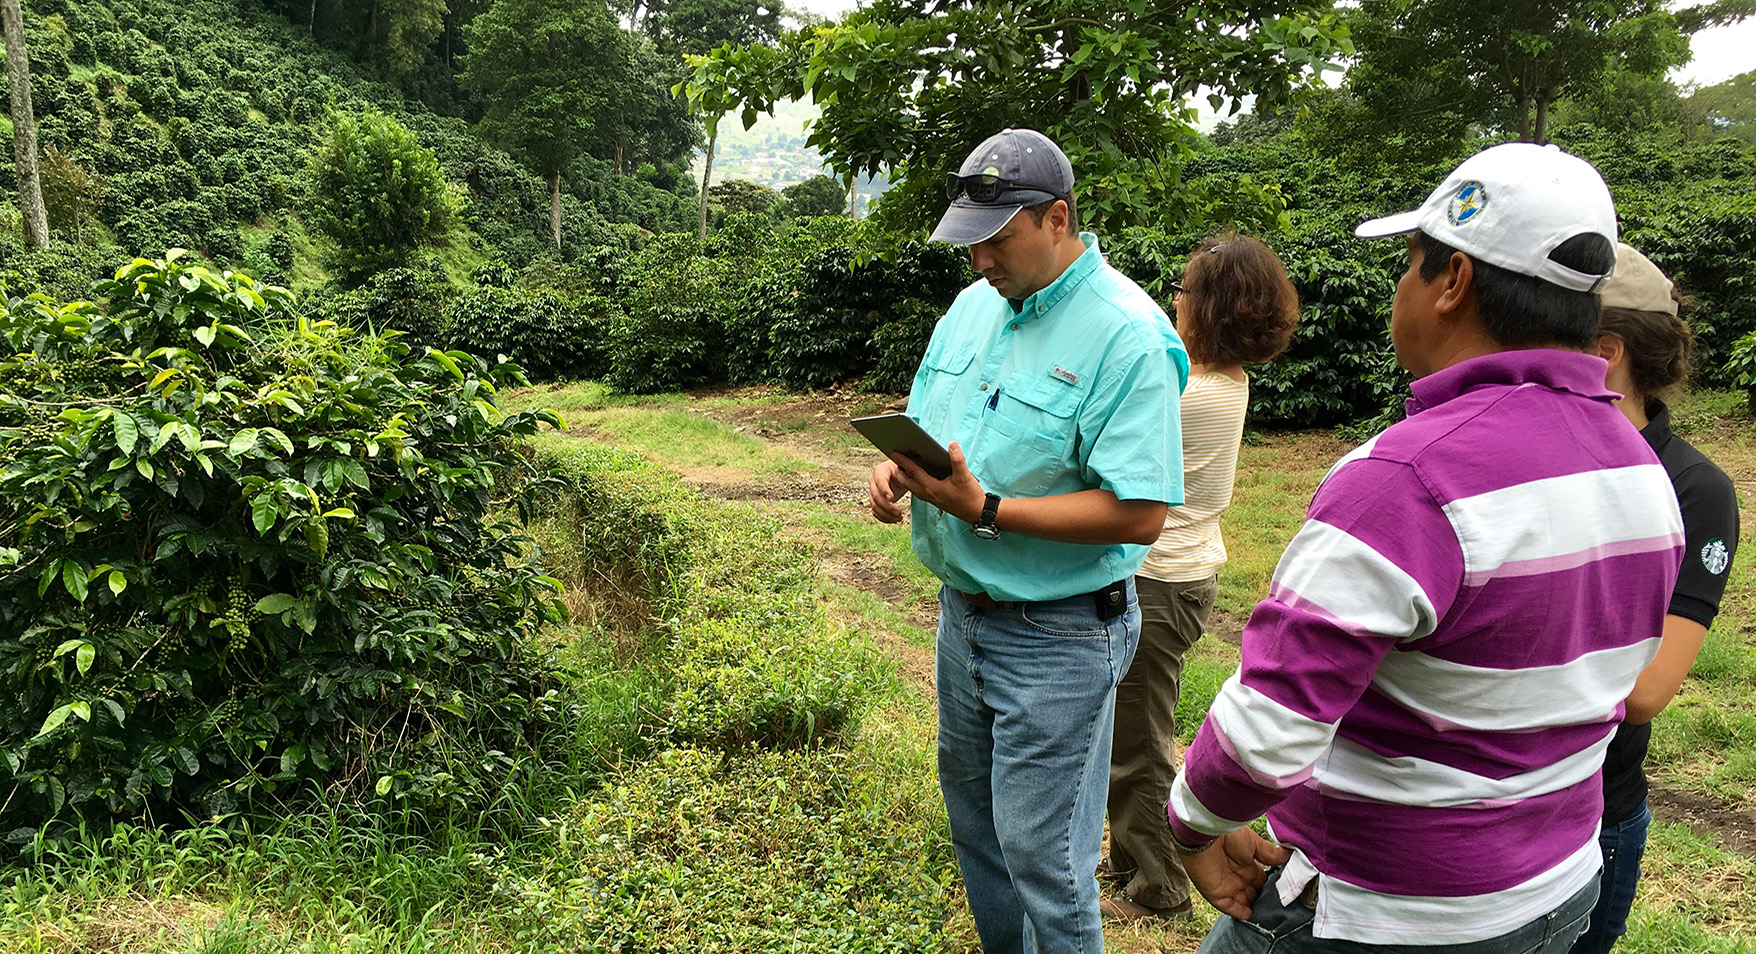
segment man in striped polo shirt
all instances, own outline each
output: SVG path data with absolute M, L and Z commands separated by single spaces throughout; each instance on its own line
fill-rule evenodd
M 1223 913 L 1202 952 L 1327 951 L 1442 945 L 1447 954 L 1565 951 L 1583 927 L 1598 890 L 1602 759 L 1637 675 L 1653 655 L 1681 557 L 1682 525 L 1664 470 L 1633 426 L 1623 426 L 1595 354 L 1599 285 L 1614 265 L 1614 204 L 1592 166 L 1551 147 L 1508 143 L 1466 160 L 1417 210 L 1360 225 L 1362 238 L 1408 234 L 1409 264 L 1397 287 L 1390 327 L 1398 361 L 1415 376 L 1408 418 L 1346 456 L 1328 473 L 1243 635 L 1242 665 L 1217 696 L 1169 796 L 1169 820 L 1192 882 Z M 1266 811 L 1276 846 L 1242 826 Z

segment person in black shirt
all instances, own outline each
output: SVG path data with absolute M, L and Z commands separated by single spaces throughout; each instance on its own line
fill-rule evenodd
M 1573 954 L 1603 954 L 1623 935 L 1638 880 L 1650 816 L 1643 763 L 1651 735 L 1650 721 L 1665 708 L 1681 686 L 1717 612 L 1738 540 L 1739 523 L 1735 490 L 1729 478 L 1703 454 L 1670 431 L 1668 410 L 1659 396 L 1687 376 L 1691 332 L 1679 316 L 1673 284 L 1642 254 L 1622 243 L 1613 277 L 1604 290 L 1598 353 L 1610 361 L 1606 386 L 1625 395 L 1618 405 L 1652 446 L 1676 490 L 1686 537 L 1683 563 L 1669 606 L 1657 655 L 1641 674 L 1626 703 L 1625 718 L 1608 748 L 1604 768 L 1605 809 L 1600 840 L 1604 858 L 1600 895 L 1588 927 L 1572 947 Z

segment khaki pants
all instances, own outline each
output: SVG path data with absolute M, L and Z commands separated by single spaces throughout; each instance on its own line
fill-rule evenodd
M 1166 802 L 1182 756 L 1175 737 L 1174 719 L 1185 653 L 1202 635 L 1217 592 L 1217 575 L 1194 583 L 1170 583 L 1135 577 L 1142 618 L 1139 645 L 1130 668 L 1117 689 L 1108 804 L 1110 827 L 1109 867 L 1117 876 L 1129 879 L 1124 890 L 1134 902 L 1152 908 L 1178 908 L 1190 899 L 1190 883 L 1175 852 L 1166 818 Z

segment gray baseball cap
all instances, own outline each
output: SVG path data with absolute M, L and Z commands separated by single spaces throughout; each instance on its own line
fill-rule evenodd
M 929 240 L 961 245 L 975 245 L 995 235 L 1021 209 L 1057 199 L 1070 199 L 1075 181 L 1070 161 L 1054 142 L 1036 130 L 1007 128 L 987 139 L 967 156 L 956 175 L 947 178 L 956 195 Z

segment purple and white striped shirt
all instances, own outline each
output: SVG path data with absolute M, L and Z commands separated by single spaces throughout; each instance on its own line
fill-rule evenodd
M 1168 815 L 1178 840 L 1199 845 L 1266 812 L 1275 838 L 1296 850 L 1278 885 L 1289 904 L 1314 876 L 1320 885 L 1314 935 L 1381 944 L 1446 944 L 1491 939 L 1543 914 L 1597 877 L 1602 759 L 1637 675 L 1654 654 L 1682 552 L 1682 523 L 1666 472 L 1604 387 L 1605 363 L 1594 355 L 1544 349 L 1504 352 L 1468 360 L 1413 382 L 1409 418 L 1342 458 L 1325 478 L 1243 634 L 1242 664 L 1219 692 L 1172 788 Z

